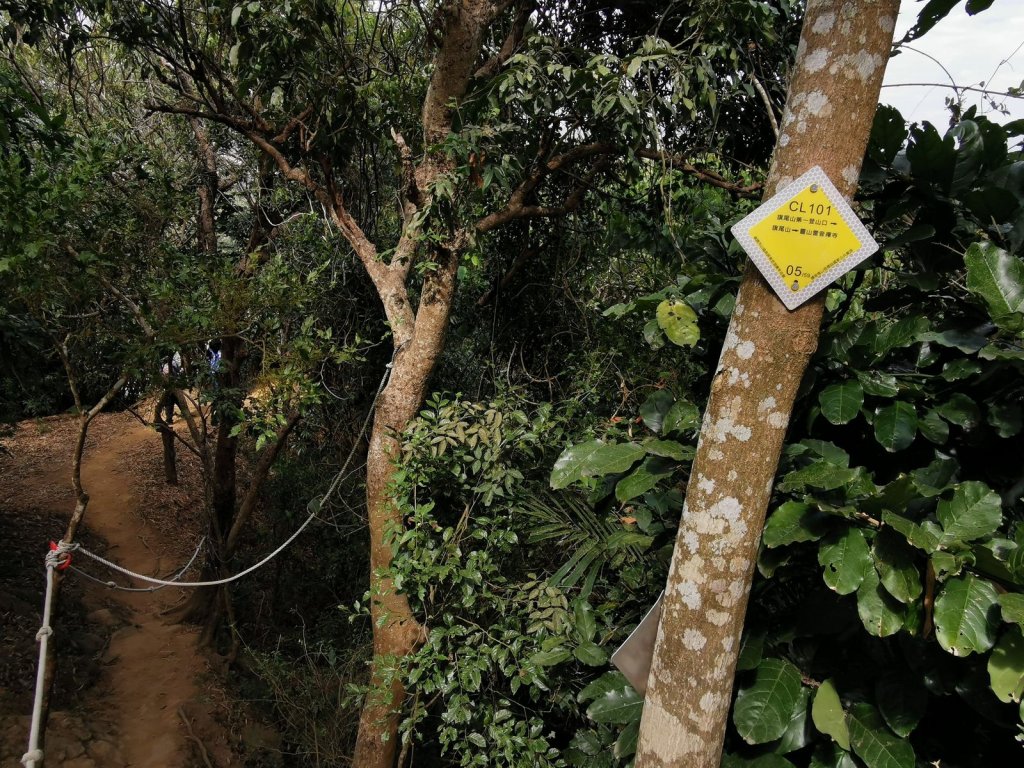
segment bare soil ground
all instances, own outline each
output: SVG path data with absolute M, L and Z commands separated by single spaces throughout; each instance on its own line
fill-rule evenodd
M 46 738 L 46 765 L 70 768 L 210 768 L 242 764 L 228 727 L 231 705 L 206 657 L 196 649 L 197 630 L 168 621 L 162 614 L 184 598 L 183 590 L 174 587 L 148 594 L 116 591 L 70 572 L 63 582 L 53 638 L 58 654 L 58 669 Z M 74 504 L 70 483 L 70 459 L 78 426 L 75 418 L 62 416 L 23 422 L 0 450 L 0 668 L 0 768 L 17 768 L 26 747 L 37 651 L 35 634 L 39 627 L 45 583 L 43 559 L 49 540 L 61 537 Z M 91 498 L 79 539 L 85 547 L 138 572 L 162 577 L 174 572 L 191 557 L 203 530 L 198 466 L 192 454 L 179 449 L 179 487 L 164 484 L 159 436 L 126 413 L 102 414 L 92 423 L 83 466 L 83 483 Z M 79 554 L 73 564 L 105 581 L 127 582 Z

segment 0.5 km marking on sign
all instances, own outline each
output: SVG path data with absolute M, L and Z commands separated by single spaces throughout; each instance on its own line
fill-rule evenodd
M 851 208 L 820 167 L 815 166 L 732 227 L 732 232 L 788 309 L 795 309 L 876 251 L 878 246 Z

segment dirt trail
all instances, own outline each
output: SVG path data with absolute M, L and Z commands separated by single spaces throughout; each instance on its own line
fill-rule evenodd
M 183 725 L 177 712 L 198 694 L 196 678 L 205 668 L 196 653 L 197 632 L 180 624 L 169 623 L 159 614 L 179 598 L 178 590 L 171 588 L 151 593 L 116 592 L 116 597 L 129 611 L 129 625 L 114 632 L 107 652 L 109 701 L 116 715 L 114 720 L 121 735 L 120 750 L 127 766 L 134 768 L 167 768 L 186 764 L 191 751 L 182 733 Z M 139 513 L 138 499 L 121 471 L 141 452 L 159 450 L 159 440 L 153 431 L 139 425 L 125 432 L 120 440 L 93 452 L 83 465 L 83 483 L 91 495 L 87 516 L 89 528 L 108 541 L 110 559 L 135 572 L 158 576 L 182 564 L 175 558 L 181 547 L 171 547 L 162 540 L 176 532 L 154 530 Z M 82 567 L 94 565 L 80 558 Z
M 172 587 L 148 594 L 115 591 L 70 573 L 65 584 L 74 594 L 62 595 L 62 618 L 69 607 L 85 614 L 85 628 L 55 626 L 58 655 L 84 634 L 96 660 L 102 666 L 94 686 L 82 679 L 71 711 L 65 711 L 57 700 L 47 733 L 47 766 L 78 768 L 185 768 L 234 765 L 226 733 L 213 716 L 219 694 L 206 660 L 197 648 L 198 631 L 169 621 L 161 613 L 183 598 L 183 590 Z M 197 523 L 195 488 L 171 491 L 171 504 L 160 473 L 160 440 L 157 434 L 121 413 L 97 418 L 83 464 L 83 484 L 90 497 L 83 535 L 107 542 L 104 556 L 133 571 L 163 577 L 181 567 L 192 554 Z M 16 490 L 5 498 L 0 493 L 0 511 L 10 515 L 12 506 L 20 514 L 34 500 L 41 508 L 41 516 L 49 518 L 48 529 L 64 530 L 55 513 L 65 519 L 72 503 L 67 491 L 69 471 L 65 440 L 51 440 L 52 448 L 37 450 L 30 471 L 0 466 L 0 481 L 17 480 Z M 92 575 L 126 584 L 125 579 L 79 554 L 73 563 Z M 24 724 L 21 717 L 13 727 L 6 718 L 1 768 L 18 765 L 6 743 Z M 78 597 L 82 607 L 65 605 Z M 71 676 L 80 669 L 72 663 Z M 87 639 L 105 637 L 97 643 Z

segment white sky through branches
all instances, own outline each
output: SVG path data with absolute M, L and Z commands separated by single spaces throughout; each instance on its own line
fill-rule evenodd
M 924 36 L 909 45 L 937 59 L 951 74 L 957 85 L 979 87 L 984 80 L 987 89 L 1005 92 L 1008 87 L 1020 87 L 1024 76 L 1024 2 L 1020 0 L 996 0 L 990 8 L 975 16 L 967 16 L 964 4 L 960 4 Z M 884 85 L 903 83 L 936 83 L 941 87 L 883 87 L 880 100 L 899 109 L 906 120 L 913 122 L 931 121 L 942 134 L 948 125 L 949 113 L 945 106 L 945 99 L 956 95 L 951 88 L 941 86 L 952 84 L 950 78 L 936 62 L 915 51 L 905 50 L 889 61 Z M 979 113 L 989 115 L 997 123 L 1024 118 L 1024 99 L 995 98 L 1009 110 L 1009 115 L 994 114 L 987 97 L 975 92 L 966 92 L 963 106 L 979 105 Z M 894 38 L 900 39 L 915 21 L 923 3 L 903 0 Z

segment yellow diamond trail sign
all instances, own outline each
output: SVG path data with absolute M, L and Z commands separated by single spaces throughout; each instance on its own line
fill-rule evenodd
M 815 166 L 764 203 L 731 228 L 734 235 L 789 310 L 795 309 L 876 251 L 878 246 L 854 212 L 820 167 Z

